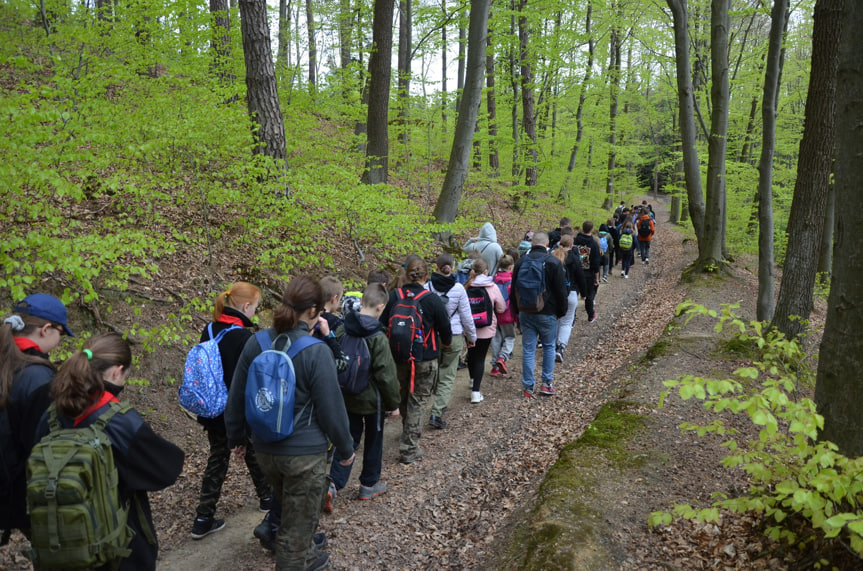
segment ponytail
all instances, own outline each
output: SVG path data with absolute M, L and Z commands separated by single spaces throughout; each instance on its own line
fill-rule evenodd
M 225 291 L 221 292 L 216 299 L 215 306 L 213 312 L 213 321 L 218 321 L 223 314 L 226 306 L 239 309 L 246 303 L 252 304 L 261 299 L 260 288 L 249 283 L 240 281 L 233 284 Z
M 298 327 L 300 315 L 310 308 L 315 306 L 321 310 L 324 306 L 325 300 L 323 292 L 319 282 L 304 276 L 293 279 L 286 288 L 281 306 L 274 311 L 273 328 L 280 334 Z
M 52 364 L 44 358 L 24 353 L 19 349 L 14 340 L 15 337 L 25 337 L 47 324 L 51 322 L 42 318 L 23 313 L 15 313 L 6 318 L 0 327 L 0 410 L 4 410 L 7 406 L 13 383 L 15 373 L 24 366 L 31 363 L 39 363 L 54 368 Z
M 475 278 L 484 273 L 488 272 L 489 268 L 488 263 L 484 259 L 480 258 L 474 261 L 469 277 L 465 285 L 465 289 L 472 287 Z
M 53 381 L 54 400 L 58 413 L 68 418 L 76 418 L 82 414 L 104 394 L 104 374 L 109 368 L 119 365 L 125 370 L 131 366 L 131 351 L 127 342 L 118 335 L 111 333 L 97 336 L 88 341 L 83 349 L 75 353 L 62 364 Z

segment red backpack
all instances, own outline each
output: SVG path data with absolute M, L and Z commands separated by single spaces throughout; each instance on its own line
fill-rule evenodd
M 396 292 L 398 298 L 390 314 L 388 325 L 388 334 L 391 351 L 396 362 L 411 362 L 411 384 L 410 391 L 413 392 L 414 386 L 414 363 L 423 360 L 424 347 L 430 341 L 432 345 L 432 349 L 436 349 L 435 345 L 434 329 L 423 332 L 423 313 L 419 301 L 427 294 L 432 293 L 426 289 L 416 293 L 399 287 Z

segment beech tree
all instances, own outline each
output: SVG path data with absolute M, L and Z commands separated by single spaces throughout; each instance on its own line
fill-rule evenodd
M 388 178 L 388 119 L 392 50 L 392 25 L 394 6 L 394 0 L 375 0 L 373 22 L 373 45 L 369 65 L 368 114 L 367 122 L 366 169 L 363 175 L 363 182 L 367 184 L 386 183 Z
M 525 186 L 537 186 L 538 178 L 537 163 L 538 159 L 536 122 L 534 99 L 534 76 L 529 52 L 530 34 L 527 13 L 528 0 L 520 0 L 518 21 L 519 45 L 520 83 L 522 99 L 522 126 L 528 139 L 526 143 L 529 160 L 525 170 Z
M 859 178 L 863 168 L 863 132 L 860 128 L 861 111 L 863 107 L 863 62 L 858 51 L 863 43 L 863 5 L 852 0 L 819 0 L 816 6 L 816 27 L 820 16 L 836 25 L 831 29 L 842 32 L 832 36 L 833 41 L 838 38 L 839 54 L 836 88 L 837 148 L 835 167 L 836 216 L 838 221 L 836 229 L 836 250 L 841 253 L 835 260 L 825 329 L 820 349 L 815 398 L 819 414 L 824 415 L 824 426 L 821 437 L 837 444 L 841 453 L 851 457 L 863 456 L 863 407 L 859 401 L 863 392 L 863 338 L 860 334 L 860 325 L 863 318 L 863 289 L 860 285 L 863 274 L 863 235 L 859 229 Z M 826 40 L 823 35 L 812 42 Z

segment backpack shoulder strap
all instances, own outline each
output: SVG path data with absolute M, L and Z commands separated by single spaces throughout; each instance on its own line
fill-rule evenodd
M 123 414 L 132 408 L 128 401 L 119 402 L 115 401 L 109 402 L 109 409 L 104 413 L 98 417 L 94 424 L 94 426 L 103 431 L 104 431 L 107 425 L 116 414 Z
M 233 324 L 229 327 L 220 331 L 213 339 L 212 330 L 212 321 L 209 327 L 210 336 L 211 340 L 215 340 L 216 344 L 219 344 L 226 334 L 231 331 L 242 328 L 239 325 Z
M 303 350 L 312 345 L 324 342 L 310 335 L 305 335 L 290 344 L 292 345 L 287 350 L 288 356 L 292 359 Z
M 262 352 L 266 351 L 270 349 L 272 343 L 270 339 L 269 330 L 265 329 L 255 333 L 255 337 L 259 344 Z

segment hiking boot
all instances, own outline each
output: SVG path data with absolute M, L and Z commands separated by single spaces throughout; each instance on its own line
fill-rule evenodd
M 470 399 L 471 404 L 477 404 L 483 401 L 485 399 L 484 398 L 480 391 L 472 391 L 471 394 L 471 401 Z
M 259 511 L 265 513 L 269 512 L 271 510 L 273 502 L 273 496 L 269 496 L 260 499 L 259 504 Z
M 502 375 L 503 374 L 507 374 L 508 372 L 506 365 L 506 361 L 501 357 L 499 357 L 497 363 L 499 369 Z
M 324 509 L 325 513 L 332 513 L 334 505 L 335 500 L 337 495 L 337 492 L 335 484 L 331 482 L 328 488 Z
M 196 540 L 201 539 L 206 536 L 221 530 L 225 527 L 225 520 L 221 519 L 215 519 L 212 517 L 204 517 L 206 518 L 197 517 L 194 522 L 191 537 Z
M 441 417 L 435 415 L 431 415 L 429 420 L 429 424 L 433 427 L 437 429 L 446 429 L 447 423 L 443 421 Z
M 497 377 L 502 375 L 499 365 L 497 362 L 493 364 L 489 373 L 490 377 Z
M 361 484 L 359 491 L 359 500 L 370 500 L 381 495 L 387 491 L 387 484 L 384 482 L 378 482 L 370 487 L 365 486 Z
M 540 394 L 546 396 L 553 396 L 556 392 L 555 388 L 550 383 L 544 384 L 540 387 L 539 392 Z
M 535 396 L 534 395 L 533 387 L 529 388 L 525 388 L 523 391 L 523 397 L 526 398 L 531 399 Z
M 399 460 L 400 464 L 408 465 L 412 464 L 419 460 L 423 457 L 424 453 L 420 448 L 413 456 L 401 456 Z
M 261 545 L 268 551 L 275 552 L 275 541 L 276 531 L 275 527 L 270 520 L 268 515 L 253 529 L 253 536 L 258 539 Z
M 314 560 L 306 566 L 305 571 L 316 571 L 324 569 L 328 567 L 329 561 L 329 556 L 328 552 L 324 551 L 318 551 L 316 555 Z

